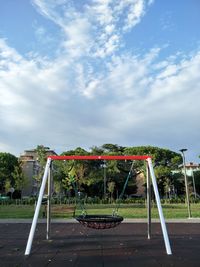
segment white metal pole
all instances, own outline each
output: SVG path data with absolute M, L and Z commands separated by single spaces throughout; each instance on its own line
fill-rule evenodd
M 106 161 L 104 160 L 103 170 L 104 174 L 104 199 L 106 199 L 106 186 L 107 180 L 106 173 L 106 169 L 107 165 L 106 167 Z
M 188 181 L 187 177 L 186 168 L 185 156 L 184 152 L 188 150 L 186 149 L 181 149 L 180 152 L 181 150 L 183 161 L 184 177 L 185 183 L 186 199 L 187 203 L 188 213 L 188 218 L 191 218 L 192 214 L 191 213 L 190 201 L 189 196 Z
M 48 191 L 47 206 L 47 227 L 46 238 L 48 241 L 50 237 L 51 225 L 51 199 L 52 183 L 52 163 L 49 168 L 48 177 Z
M 146 168 L 146 173 L 147 189 L 147 219 L 148 235 L 148 239 L 152 238 L 151 237 L 151 187 L 150 176 L 148 163 L 147 161 Z
M 49 158 L 48 157 L 47 161 L 44 174 L 42 179 L 42 183 L 41 185 L 38 199 L 37 204 L 34 215 L 30 231 L 29 235 L 25 252 L 25 255 L 29 255 L 31 250 L 33 240 L 37 223 L 38 218 L 41 205 L 46 183 L 47 182 L 48 172 L 49 168 L 51 164 L 51 159 Z
M 166 226 L 161 205 L 160 198 L 157 185 L 156 179 L 153 168 L 151 158 L 149 158 L 147 159 L 150 172 L 153 186 L 154 191 L 157 205 L 160 219 L 162 231 L 164 239 L 166 250 L 167 254 L 170 255 L 172 254 L 171 248 L 168 235 Z

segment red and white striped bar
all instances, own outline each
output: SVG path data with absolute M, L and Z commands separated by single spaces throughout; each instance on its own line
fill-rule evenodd
M 110 155 L 76 155 L 62 156 L 58 156 L 53 155 L 47 157 L 51 159 L 52 160 L 146 160 L 150 158 L 151 158 L 151 156 L 145 155 Z

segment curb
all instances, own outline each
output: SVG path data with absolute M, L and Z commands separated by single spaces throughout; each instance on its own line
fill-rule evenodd
M 168 223 L 200 223 L 200 218 L 189 218 L 185 219 L 166 219 L 165 222 Z M 5 224 L 11 223 L 15 224 L 16 223 L 32 223 L 32 219 L 0 219 L 0 224 L 7 223 Z M 77 219 L 52 219 L 51 222 L 54 223 L 79 223 L 75 220 Z M 122 223 L 147 223 L 147 219 L 124 219 Z M 46 219 L 38 219 L 38 223 L 45 223 L 47 222 Z M 160 223 L 160 220 L 158 219 L 152 219 L 152 223 Z

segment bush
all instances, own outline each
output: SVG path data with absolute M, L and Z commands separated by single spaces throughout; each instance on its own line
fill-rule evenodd
M 133 203 L 138 204 L 144 204 L 145 203 L 145 199 L 143 198 L 133 199 L 135 198 L 130 199 L 132 198 L 128 198 L 123 200 L 122 199 L 122 203 L 129 204 L 135 204 Z

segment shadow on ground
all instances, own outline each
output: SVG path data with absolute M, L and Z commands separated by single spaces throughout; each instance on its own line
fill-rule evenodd
M 0 267 L 12 267 L 31 266 L 35 267 L 46 266 L 53 266 L 94 267 L 98 266 L 105 267 L 132 266 L 165 267 L 173 266 L 188 267 L 190 266 L 195 267 L 200 266 L 200 228 L 198 223 L 193 224 L 179 223 L 171 223 L 167 225 L 171 243 L 173 255 L 167 256 L 160 226 L 157 222 L 152 224 L 152 239 L 147 241 L 147 228 L 145 223 L 124 223 L 117 227 L 109 230 L 98 230 L 88 229 L 76 223 L 53 223 L 51 229 L 51 240 L 45 240 L 46 224 L 38 224 L 30 257 L 25 257 L 24 253 L 31 224 L 25 223 L 11 223 L 0 225 Z

